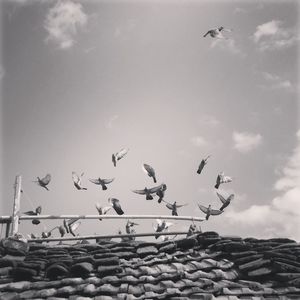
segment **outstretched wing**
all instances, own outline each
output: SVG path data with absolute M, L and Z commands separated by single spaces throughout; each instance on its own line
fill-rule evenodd
M 143 195 L 144 195 L 147 193 L 143 190 L 132 190 L 132 192 Z
M 228 198 L 227 200 L 230 201 L 234 199 L 234 194 L 231 194 Z
M 233 181 L 232 177 L 228 176 L 223 176 L 221 180 L 221 183 L 228 183 Z
M 33 216 L 37 214 L 36 212 L 32 211 L 28 211 L 23 213 L 25 215 Z
M 113 180 L 114 182 L 114 178 L 110 178 L 112 179 L 104 179 L 101 181 L 105 184 L 108 184 L 112 182 Z
M 101 213 L 102 208 L 100 204 L 98 203 L 96 203 L 95 206 L 99 214 Z
M 220 200 L 223 204 L 227 202 L 227 201 L 222 195 L 217 192 L 217 196 L 218 196 Z
M 105 214 L 112 208 L 108 206 L 102 208 L 102 213 Z
M 179 205 L 176 204 L 176 207 L 178 208 L 189 205 L 186 203 L 185 204 Z
M 160 190 L 166 191 L 164 190 L 166 190 L 166 186 L 165 184 L 161 184 L 161 185 L 148 189 L 149 193 L 153 194 L 151 193 L 155 193 Z
M 89 179 L 89 181 L 95 184 L 99 185 L 100 183 L 99 184 L 99 179 Z
M 51 175 L 49 174 L 48 173 L 45 177 L 40 180 L 44 185 L 50 184 L 49 183 L 51 180 Z
M 143 167 L 147 174 L 148 173 L 149 175 L 153 175 L 151 176 L 155 175 L 155 171 L 154 168 L 147 164 L 143 164 Z
M 77 174 L 76 172 L 72 172 L 72 178 L 74 183 L 79 183 L 80 182 L 80 178 Z
M 121 149 L 117 154 L 116 152 L 116 156 L 117 160 L 120 160 L 122 158 L 128 153 L 129 149 L 128 148 L 125 148 Z
M 167 202 L 166 206 L 168 209 L 173 210 L 173 208 L 172 204 L 168 203 Z M 164 201 L 164 200 L 163 199 L 163 201 Z
M 38 206 L 35 211 L 36 211 L 36 214 L 41 214 L 42 210 L 42 207 L 40 206 Z
M 211 209 L 210 213 L 211 211 L 211 215 L 218 215 L 224 212 L 220 210 L 217 210 Z
M 205 35 L 202 36 L 205 37 L 209 34 L 210 34 L 211 30 L 210 30 L 208 31 L 207 32 Z
M 207 214 L 208 210 L 206 207 L 200 204 L 198 204 L 199 209 L 206 214 Z

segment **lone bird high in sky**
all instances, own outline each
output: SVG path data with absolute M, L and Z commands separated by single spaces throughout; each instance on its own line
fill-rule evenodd
M 222 32 L 229 32 L 233 31 L 231 29 L 227 29 L 222 26 L 214 29 L 212 29 L 208 31 L 207 32 L 203 37 L 206 37 L 208 35 L 213 38 L 223 39 L 227 39 L 223 34 Z

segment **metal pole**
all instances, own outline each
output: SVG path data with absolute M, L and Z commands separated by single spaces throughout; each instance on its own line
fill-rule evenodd
M 46 219 L 100 219 L 98 218 L 105 219 L 159 219 L 180 220 L 184 220 L 189 221 L 200 222 L 204 221 L 204 218 L 187 216 L 183 216 L 157 215 L 46 215 L 30 216 L 24 215 L 19 217 L 20 220 Z
M 85 236 L 67 237 L 49 238 L 41 239 L 43 238 L 32 239 L 28 239 L 28 242 L 37 242 L 64 241 L 80 240 L 97 239 L 105 239 L 116 238 L 133 237 L 154 236 L 159 236 L 164 235 L 162 236 L 169 235 L 185 235 L 189 232 L 153 232 L 149 233 L 145 233 L 129 234 L 124 234 L 104 235 L 93 235 Z
M 19 216 L 20 206 L 21 188 L 21 175 L 17 175 L 15 180 L 14 191 L 15 189 L 14 198 L 13 210 L 12 219 L 12 229 L 11 234 L 12 236 L 16 234 L 18 231 Z

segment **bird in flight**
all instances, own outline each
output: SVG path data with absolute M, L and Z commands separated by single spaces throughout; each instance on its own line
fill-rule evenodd
M 229 195 L 227 198 L 224 198 L 221 194 L 217 192 L 217 196 L 218 196 L 220 200 L 223 204 L 220 209 L 220 211 L 223 211 L 230 203 L 234 198 L 234 194 Z
M 124 212 L 121 207 L 120 202 L 118 199 L 114 198 L 109 198 L 108 201 L 112 206 L 118 215 L 123 215 L 124 213 Z
M 147 174 L 148 176 L 153 178 L 154 183 L 156 183 L 157 182 L 155 174 L 155 172 L 154 168 L 147 164 L 143 164 L 143 169 Z
M 79 220 L 80 220 L 79 218 L 75 218 L 73 219 L 66 219 L 68 220 L 64 219 L 63 222 L 63 226 L 66 232 L 66 233 L 70 233 L 74 236 L 75 236 L 74 231 L 79 227 L 80 223 L 81 222 L 75 223 Z
M 42 211 L 42 207 L 40 206 L 39 206 L 33 211 L 28 211 L 23 213 L 23 214 L 31 216 L 35 216 L 40 215 Z M 40 224 L 40 220 L 37 219 L 33 219 L 32 222 L 32 224 L 36 225 Z
M 156 219 L 157 223 L 156 227 L 154 227 L 155 232 L 159 233 L 162 232 L 167 231 L 169 227 L 173 225 L 174 224 L 170 222 L 166 222 L 165 220 Z M 155 238 L 158 239 L 159 235 L 155 235 Z
M 99 215 L 103 215 L 107 214 L 107 213 L 112 207 L 109 206 L 103 207 L 98 203 L 95 204 L 95 205 Z M 101 220 L 103 219 L 99 218 L 100 221 L 103 221 Z
M 46 186 L 50 183 L 51 179 L 51 175 L 49 174 L 47 174 L 44 178 L 40 179 L 41 178 L 37 177 L 37 181 L 33 181 L 35 182 L 42 187 L 49 191 L 48 187 Z
M 116 167 L 117 163 L 117 161 L 121 159 L 128 153 L 129 149 L 128 148 L 124 148 L 119 151 L 119 152 L 112 154 L 112 161 L 114 166 Z
M 165 185 L 164 183 L 160 185 L 160 187 L 156 193 L 157 196 L 159 197 L 158 202 L 159 203 L 161 203 L 162 202 L 165 195 L 165 192 L 167 188 L 166 183 Z
M 198 174 L 202 174 L 201 173 L 204 167 L 207 163 L 208 159 L 209 159 L 210 155 L 208 156 L 204 159 L 202 159 L 198 168 L 197 171 Z
M 218 174 L 216 181 L 215 188 L 218 189 L 221 184 L 226 183 L 232 182 L 233 179 L 231 179 L 233 178 L 229 176 L 225 176 L 224 172 L 222 172 Z
M 223 35 L 223 32 L 232 32 L 232 30 L 231 29 L 227 29 L 222 26 L 221 27 L 215 28 L 207 31 L 207 33 L 202 37 L 206 37 L 208 35 L 213 38 L 225 39 L 229 39 L 227 38 Z
M 177 209 L 181 207 L 185 206 L 188 204 L 179 205 L 178 206 L 176 201 L 172 204 L 164 200 L 163 200 L 166 204 L 167 202 L 166 207 L 172 211 L 172 215 L 174 216 L 178 216 L 178 214 Z
M 105 185 L 109 184 L 114 181 L 114 178 L 108 179 L 101 179 L 100 177 L 96 179 L 89 179 L 89 181 L 97 185 L 101 185 L 102 189 L 103 190 L 107 190 L 107 186 Z
M 206 220 L 208 220 L 211 214 L 212 215 L 219 215 L 224 211 L 212 209 L 210 204 L 208 207 L 206 207 L 202 205 L 198 204 L 199 209 L 206 214 Z
M 82 188 L 82 184 L 81 181 L 84 174 L 83 172 L 79 177 L 77 173 L 73 171 L 72 173 L 72 177 L 74 185 L 78 190 L 87 190 L 87 188 L 83 187 Z
M 134 228 L 133 227 L 137 225 L 140 225 L 138 224 L 133 222 L 129 220 L 128 219 L 126 226 L 126 233 L 129 234 L 135 234 L 136 232 Z M 135 237 L 128 237 L 128 240 L 135 240 Z
M 166 189 L 166 186 L 163 184 L 160 185 L 152 188 L 148 188 L 146 187 L 142 190 L 133 190 L 134 193 L 142 195 L 146 195 L 146 200 L 153 200 L 153 198 L 152 194 L 154 194 L 158 192 L 159 190 L 164 189 L 164 185 Z

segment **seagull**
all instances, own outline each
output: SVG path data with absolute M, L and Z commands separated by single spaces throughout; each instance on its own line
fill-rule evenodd
M 174 216 L 178 216 L 177 209 L 178 208 L 182 207 L 187 205 L 188 204 L 178 205 L 177 205 L 176 201 L 172 204 L 164 200 L 163 200 L 166 204 L 167 202 L 166 207 L 172 211 L 172 215 Z
M 162 232 L 166 231 L 169 227 L 173 225 L 173 223 L 169 222 L 164 221 L 166 220 L 161 221 L 160 219 L 155 220 L 157 221 L 157 225 L 155 228 L 154 226 L 155 232 Z M 160 235 L 155 235 L 156 240 L 159 236 Z
M 230 29 L 225 29 L 222 25 L 221 27 L 217 27 L 219 28 L 212 29 L 208 31 L 207 32 L 203 37 L 207 37 L 205 36 L 210 35 L 210 37 L 214 38 L 227 39 L 227 38 L 223 36 L 222 31 L 225 32 L 232 32 L 232 30 Z
M 212 209 L 210 204 L 207 209 L 205 206 L 198 204 L 199 209 L 206 214 L 206 220 L 208 220 L 211 214 L 212 215 L 218 215 L 222 213 L 224 211 Z
M 220 185 L 220 184 L 232 182 L 233 179 L 231 178 L 233 177 L 225 176 L 224 172 L 220 172 L 222 173 L 218 174 L 216 181 L 215 188 L 218 189 Z
M 103 207 L 99 205 L 101 204 L 97 203 L 95 205 L 97 210 L 100 216 L 101 215 L 105 215 L 111 208 L 110 206 Z M 103 221 L 101 220 L 103 219 L 99 218 L 100 221 Z
M 202 174 L 201 173 L 204 167 L 207 163 L 207 159 L 208 160 L 210 156 L 211 155 L 207 156 L 207 158 L 201 160 L 200 164 L 197 171 L 198 174 Z
M 155 172 L 154 168 L 147 164 L 143 164 L 143 169 L 147 174 L 148 176 L 153 178 L 154 183 L 156 183 L 157 182 L 155 174 Z
M 84 174 L 83 172 L 79 177 L 77 173 L 73 171 L 72 173 L 72 177 L 74 185 L 78 190 L 86 190 L 88 189 L 81 186 L 81 180 Z
M 120 205 L 120 201 L 118 199 L 114 198 L 109 198 L 108 200 L 109 204 L 110 202 L 112 206 L 118 215 L 123 215 L 124 213 L 124 212 L 121 207 Z
M 117 161 L 121 159 L 128 153 L 129 149 L 128 148 L 124 148 L 119 151 L 119 152 L 112 154 L 112 161 L 115 167 L 116 167 Z
M 220 211 L 222 211 L 230 204 L 231 200 L 235 199 L 234 198 L 234 194 L 232 194 L 225 199 L 222 195 L 217 192 L 217 196 L 218 196 L 220 200 L 223 204 L 220 209 Z
M 31 216 L 36 216 L 40 214 L 41 214 L 42 210 L 42 208 L 43 207 L 39 206 L 34 210 L 36 211 L 28 211 L 23 213 L 23 214 Z M 33 225 L 37 225 L 40 224 L 40 220 L 36 219 L 33 219 L 32 222 Z
M 90 181 L 91 182 L 97 185 L 101 185 L 102 186 L 102 190 L 107 190 L 107 186 L 105 185 L 109 184 L 114 181 L 114 178 L 108 179 L 101 179 L 100 177 L 97 179 L 89 179 Z
M 49 174 L 47 174 L 44 178 L 40 179 L 41 178 L 37 177 L 37 181 L 33 181 L 35 182 L 42 187 L 49 191 L 48 187 L 46 186 L 50 183 L 51 179 L 51 175 Z
M 159 203 L 161 203 L 163 200 L 165 193 L 165 192 L 167 188 L 166 184 L 161 184 L 161 185 L 160 189 L 156 192 L 156 195 L 159 197 L 158 202 Z
M 153 200 L 153 196 L 151 194 L 157 193 L 158 192 L 163 189 L 165 190 L 166 189 L 166 185 L 165 184 L 161 184 L 161 185 L 151 188 L 147 188 L 146 186 L 143 190 L 133 190 L 133 192 L 141 195 L 146 195 L 146 200 Z

